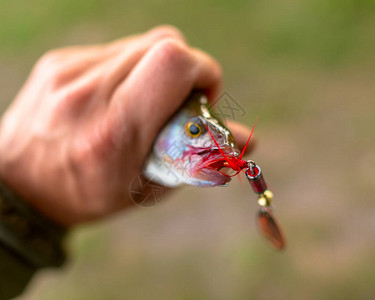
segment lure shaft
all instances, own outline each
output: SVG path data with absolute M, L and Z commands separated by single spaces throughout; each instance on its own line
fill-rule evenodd
M 261 169 L 259 166 L 252 162 L 248 163 L 253 165 L 246 170 L 245 172 L 246 176 L 247 177 L 252 188 L 255 193 L 261 194 L 267 190 L 268 188 L 263 176 Z

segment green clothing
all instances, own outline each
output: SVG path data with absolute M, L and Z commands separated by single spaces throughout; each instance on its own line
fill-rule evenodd
M 12 251 L 2 244 L 0 244 L 0 300 L 5 300 L 10 299 L 17 296 L 22 293 L 27 284 L 36 270 L 36 268 L 32 266 Z
M 0 300 L 7 300 L 15 297 L 22 292 L 37 269 L 48 267 L 58 267 L 62 265 L 65 259 L 65 252 L 62 246 L 62 241 L 66 231 L 41 215 L 20 198 L 0 181 Z

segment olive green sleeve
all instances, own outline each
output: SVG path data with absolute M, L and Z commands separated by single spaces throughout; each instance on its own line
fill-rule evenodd
M 32 276 L 37 269 L 31 265 L 21 257 L 16 255 L 11 249 L 7 249 L 4 245 L 0 244 L 0 300 L 4 300 L 13 298 L 17 296 L 22 293 Z
M 41 268 L 61 266 L 65 260 L 65 252 L 62 246 L 65 230 L 41 215 L 20 198 L 0 181 L 0 300 L 10 299 L 22 293 L 28 282 L 36 271 Z

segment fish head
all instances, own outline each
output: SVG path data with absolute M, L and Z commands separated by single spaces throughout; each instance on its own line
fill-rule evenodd
M 231 180 L 230 174 L 231 168 L 228 160 L 235 161 L 240 152 L 231 133 L 208 105 L 207 99 L 202 93 L 193 93 L 177 113 L 165 126 L 158 136 L 146 165 L 145 171 L 151 173 L 151 177 L 159 183 L 168 186 L 177 186 L 183 184 L 199 186 L 217 186 L 224 185 Z

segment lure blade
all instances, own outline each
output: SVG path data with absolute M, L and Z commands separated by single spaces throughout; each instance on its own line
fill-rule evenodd
M 262 234 L 270 243 L 275 249 L 280 250 L 284 249 L 285 247 L 285 240 L 280 228 L 280 227 L 276 221 L 276 220 L 271 211 L 270 207 L 263 207 L 259 210 L 258 217 L 258 225 L 260 230 Z

